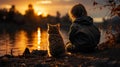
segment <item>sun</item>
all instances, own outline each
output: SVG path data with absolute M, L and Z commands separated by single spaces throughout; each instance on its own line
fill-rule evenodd
M 39 11 L 37 14 L 38 16 L 43 14 L 43 12 Z
M 46 13 L 45 11 L 42 16 L 45 17 L 49 16 L 48 15 L 47 11 Z
M 36 13 L 38 14 L 36 15 L 40 16 L 40 15 L 44 17 L 47 17 L 48 15 L 48 13 L 46 12 L 42 12 L 40 11 Z
M 34 8 L 35 12 L 38 16 L 42 15 L 44 17 L 48 16 L 48 12 L 47 12 L 46 8 L 38 6 L 39 5 L 34 5 Z

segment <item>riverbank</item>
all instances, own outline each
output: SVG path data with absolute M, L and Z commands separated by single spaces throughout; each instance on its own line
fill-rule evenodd
M 65 57 L 57 58 L 49 57 L 46 55 L 42 56 L 38 55 L 25 58 L 25 57 L 20 56 L 8 58 L 9 57 L 1 57 L 0 62 L 0 67 L 119 67 L 120 65 L 120 55 L 119 50 L 120 52 L 120 47 L 114 47 L 116 48 L 112 48 L 96 52 L 87 54 L 83 53 L 71 54 L 66 55 Z

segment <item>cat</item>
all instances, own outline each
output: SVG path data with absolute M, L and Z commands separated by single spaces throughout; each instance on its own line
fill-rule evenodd
M 65 45 L 62 37 L 60 33 L 60 24 L 58 24 L 54 25 L 48 24 L 48 43 L 49 41 L 48 50 L 48 55 L 51 56 L 56 57 L 60 57 L 65 55 Z

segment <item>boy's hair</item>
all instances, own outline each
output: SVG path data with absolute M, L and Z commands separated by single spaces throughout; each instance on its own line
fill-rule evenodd
M 78 4 L 74 6 L 73 6 L 70 12 L 75 18 L 77 18 L 83 16 L 87 16 L 87 12 L 85 8 L 82 4 Z

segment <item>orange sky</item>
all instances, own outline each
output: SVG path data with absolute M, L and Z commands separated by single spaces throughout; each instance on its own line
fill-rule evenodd
M 72 5 L 68 4 L 70 3 L 68 2 L 72 0 L 65 0 L 66 3 L 63 2 L 58 0 L 7 0 L 3 1 L 5 0 L 0 0 L 1 2 L 0 3 L 0 7 L 3 7 L 1 8 L 5 7 L 10 8 L 10 7 L 12 4 L 16 5 L 16 9 L 23 14 L 25 13 L 25 9 L 26 11 L 28 7 L 28 4 L 32 4 L 35 10 L 35 12 L 39 12 L 40 11 L 45 12 L 50 14 L 55 15 L 56 11 L 59 11 L 63 14 L 65 14 Z
M 23 14 L 25 13 L 25 9 L 26 11 L 28 7 L 28 4 L 32 4 L 35 10 L 35 12 L 40 14 L 41 13 L 53 15 L 56 15 L 56 11 L 59 11 L 60 12 L 62 16 L 66 14 L 70 9 L 73 5 L 80 3 L 82 3 L 86 8 L 88 12 L 88 16 L 89 15 L 93 17 L 96 17 L 101 18 L 99 17 L 104 17 L 108 11 L 109 10 L 104 9 L 102 10 L 96 9 L 97 10 L 92 9 L 94 8 L 93 4 L 93 0 L 0 0 L 0 8 L 7 7 L 5 8 L 10 8 L 10 6 L 14 4 L 15 5 L 17 10 Z M 103 0 L 98 0 L 101 1 Z

